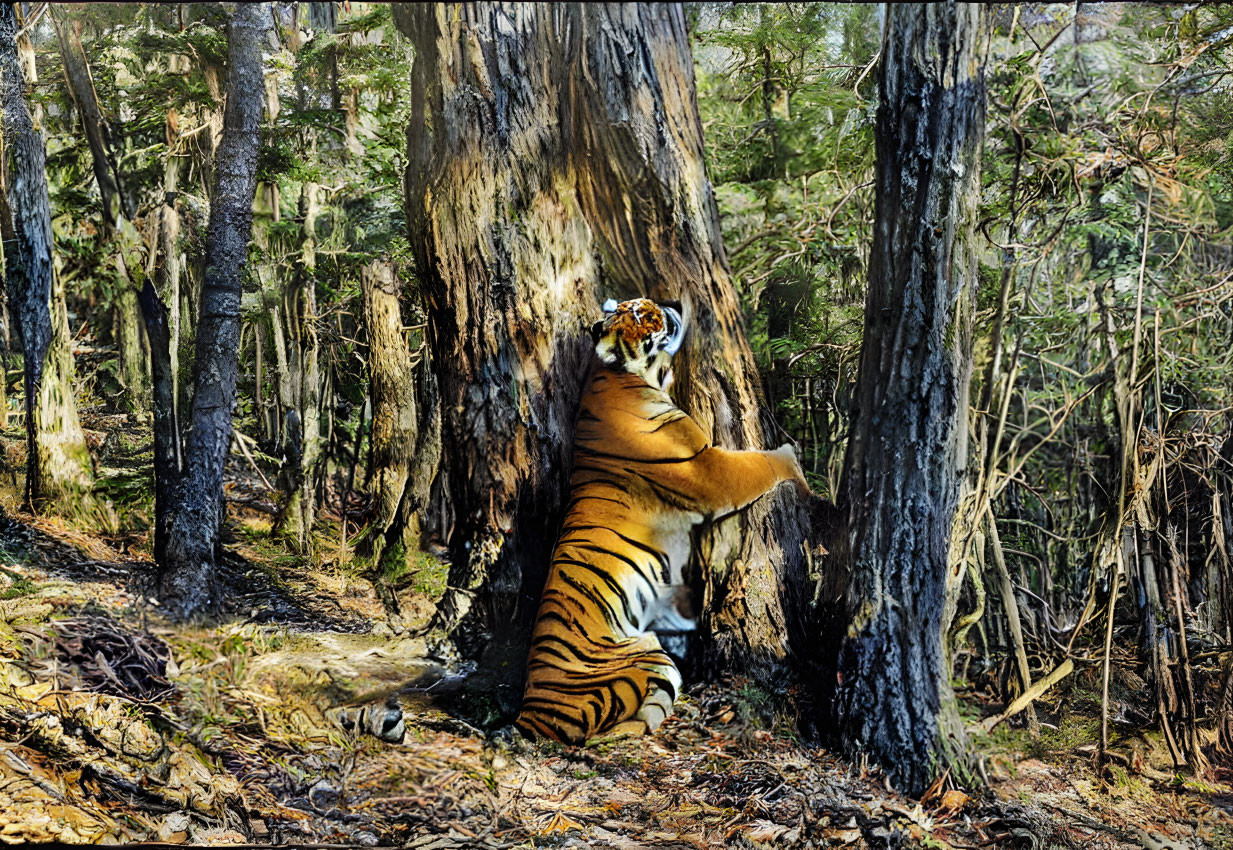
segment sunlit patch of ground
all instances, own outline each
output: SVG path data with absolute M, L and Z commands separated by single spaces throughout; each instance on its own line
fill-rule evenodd
M 219 623 L 175 628 L 162 618 L 148 591 L 149 563 L 98 542 L 84 548 L 81 531 L 9 518 L 0 527 L 0 565 L 7 582 L 0 590 L 0 841 L 329 842 L 442 848 L 485 847 L 707 848 L 712 847 L 1233 847 L 1230 775 L 1218 768 L 1207 785 L 1162 770 L 1149 738 L 1101 784 L 1090 766 L 1091 718 L 1067 718 L 1032 741 L 1024 731 L 1002 730 L 979 740 L 992 782 L 991 794 L 974 797 L 941 786 L 922 803 L 889 792 L 879 772 L 860 769 L 797 739 L 773 700 L 744 682 L 730 681 L 693 689 L 655 736 L 579 749 L 519 741 L 502 745 L 422 699 L 403 701 L 409 728 L 402 746 L 342 733 L 326 714 L 331 706 L 384 696 L 425 672 L 424 645 L 408 631 L 392 629 L 370 586 L 342 563 L 293 557 L 268 541 L 268 526 L 239 536 L 226 573 L 235 602 Z

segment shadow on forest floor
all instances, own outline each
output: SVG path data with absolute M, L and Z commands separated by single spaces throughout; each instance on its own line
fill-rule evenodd
M 229 550 L 219 564 L 220 606 L 211 619 L 221 622 L 239 621 L 257 624 L 276 624 L 299 630 L 363 633 L 371 629 L 371 623 L 359 615 L 343 611 L 334 599 L 323 593 L 311 591 L 293 591 L 275 578 L 268 567 L 255 563 Z M 71 542 L 61 539 L 39 527 L 40 517 L 12 513 L 0 516 L 0 559 L 45 572 L 47 578 L 75 582 L 113 582 L 137 604 L 157 608 L 156 567 L 152 561 L 133 558 L 96 559 Z
M 173 626 L 138 597 L 125 573 L 135 562 L 80 559 L 83 550 L 56 533 L 7 521 L 0 530 L 7 570 L 22 576 L 0 598 L 0 826 L 4 838 L 77 841 L 328 842 L 441 848 L 518 847 L 702 848 L 707 847 L 1233 847 L 1229 787 L 1158 781 L 1129 770 L 1102 786 L 1076 740 L 1057 735 L 1026 746 L 1019 731 L 978 741 L 989 766 L 993 792 L 976 798 L 942 788 L 921 803 L 889 792 L 879 772 L 860 769 L 797 739 L 782 705 L 746 683 L 734 680 L 692 688 L 656 736 L 580 749 L 520 742 L 510 750 L 431 705 L 404 703 L 409 730 L 402 746 L 344 735 L 329 719 L 327 707 L 364 698 L 362 691 L 413 679 L 424 647 L 381 621 L 352 612 L 320 616 L 319 596 L 284 591 L 293 614 L 282 621 Z M 306 582 L 311 565 L 285 560 L 278 575 L 289 582 Z M 241 575 L 238 586 L 263 594 L 267 564 L 252 565 L 264 580 Z M 363 582 L 352 579 L 338 598 L 359 598 Z
M 236 515 L 237 540 L 224 566 L 226 616 L 192 626 L 169 623 L 150 600 L 152 570 L 141 534 L 86 532 L 58 519 L 11 514 L 0 522 L 0 841 L 164 841 L 178 843 L 338 843 L 425 848 L 597 847 L 619 850 L 730 847 L 1072 847 L 1233 848 L 1233 772 L 1217 768 L 1209 785 L 1162 770 L 1151 749 L 1099 781 L 1088 754 L 1095 725 L 1081 698 L 1040 708 L 1055 725 L 1032 740 L 1024 729 L 1005 729 L 973 741 L 984 757 L 992 789 L 975 797 L 943 786 L 920 802 L 890 792 L 881 773 L 852 765 L 796 736 L 792 707 L 738 679 L 692 687 L 655 736 L 577 749 L 527 741 L 505 746 L 420 698 L 402 697 L 408 732 L 401 746 L 343 734 L 329 710 L 393 693 L 425 671 L 425 644 L 390 619 L 356 564 L 295 556 L 269 540 L 269 521 Z M 404 586 L 403 611 L 431 610 L 432 581 Z M 969 691 L 964 706 L 973 719 L 986 711 L 982 699 Z

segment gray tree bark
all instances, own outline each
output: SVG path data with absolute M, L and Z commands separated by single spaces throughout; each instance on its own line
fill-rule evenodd
M 287 499 L 276 526 L 277 532 L 288 537 L 301 552 L 310 550 L 323 455 L 321 422 L 322 377 L 319 365 L 320 348 L 317 329 L 316 286 L 315 276 L 318 203 L 319 184 L 307 181 L 302 187 L 300 207 L 304 218 L 303 242 L 300 246 L 300 261 L 294 276 L 274 272 L 278 289 L 267 296 L 282 300 L 279 308 L 270 311 L 278 368 L 279 396 L 285 415 L 295 417 L 296 427 L 285 431 L 282 440 L 287 459 L 282 477 Z
M 6 158 L 7 219 L 4 223 L 6 288 L 23 346 L 25 399 L 28 448 L 26 502 L 32 508 L 40 508 L 56 500 L 63 509 L 67 503 L 88 500 L 92 481 L 92 463 L 79 422 L 73 390 L 73 367 L 63 291 L 54 275 L 52 235 L 43 138 L 34 125 L 25 98 L 25 83 L 18 56 L 17 26 L 13 4 L 0 6 L 0 65 Z
M 217 603 L 215 564 L 223 509 L 222 490 L 224 466 L 232 437 L 232 413 L 236 392 L 243 270 L 251 229 L 259 128 L 264 102 L 262 51 L 272 19 L 269 3 L 237 4 L 229 27 L 229 48 L 223 133 L 215 158 L 215 191 L 211 200 L 205 278 L 202 286 L 194 363 L 194 393 L 190 416 L 191 430 L 185 441 L 184 463 L 167 520 L 168 534 L 160 567 L 161 599 L 173 615 L 188 617 L 213 608 Z
M 915 794 L 923 792 L 943 765 L 963 766 L 962 737 L 942 651 L 942 617 L 952 520 L 964 471 L 973 314 L 977 279 L 975 221 L 985 109 L 984 63 L 987 39 L 983 8 L 976 4 L 905 4 L 888 6 L 882 51 L 880 103 L 877 120 L 877 179 L 874 245 L 870 264 L 864 340 L 845 470 L 845 495 L 850 512 L 846 551 L 838 554 L 847 571 L 846 632 L 839 655 L 834 706 L 839 736 L 849 755 L 867 754 L 883 765 L 895 783 Z
M 592 353 L 585 329 L 598 318 L 603 300 L 639 296 L 679 303 L 690 330 L 675 364 L 677 401 L 721 447 L 763 448 L 774 433 L 742 326 L 720 235 L 717 210 L 707 177 L 684 10 L 668 4 L 470 4 L 396 6 L 395 21 L 416 43 L 406 189 L 411 242 L 429 321 L 429 348 L 441 395 L 443 447 L 441 482 L 451 560 L 448 592 L 434 621 L 466 654 L 483 657 L 505 686 L 495 692 L 504 709 L 517 705 L 530 623 L 534 616 L 566 496 L 576 407 Z M 807 583 L 803 550 L 806 509 L 785 491 L 701 535 L 696 570 L 708 660 L 737 667 L 767 685 L 789 670 Z

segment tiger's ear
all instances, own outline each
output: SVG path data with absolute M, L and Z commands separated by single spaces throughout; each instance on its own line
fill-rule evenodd
M 590 333 L 593 343 L 598 343 L 603 332 L 604 322 L 605 321 L 601 320 L 593 324 L 590 329 Z

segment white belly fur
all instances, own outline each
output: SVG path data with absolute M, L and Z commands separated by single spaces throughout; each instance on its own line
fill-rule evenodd
M 692 631 L 697 629 L 696 620 L 682 616 L 676 605 L 677 590 L 685 585 L 684 572 L 691 553 L 691 528 L 703 520 L 702 514 L 675 512 L 665 517 L 655 529 L 656 543 L 668 558 L 670 583 L 657 582 L 657 597 L 643 614 L 640 626 L 642 631 Z

